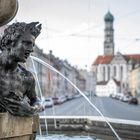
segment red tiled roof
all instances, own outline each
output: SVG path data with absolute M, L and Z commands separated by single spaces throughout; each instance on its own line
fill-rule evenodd
M 109 56 L 98 56 L 92 65 L 105 64 L 109 64 L 113 58 L 115 56 L 111 55 L 107 55 Z
M 126 54 L 128 55 L 123 55 L 127 62 L 128 61 L 131 59 L 134 60 L 140 60 L 140 54 Z
M 111 55 L 105 56 L 101 55 L 103 56 L 98 56 L 95 61 L 94 61 L 92 65 L 105 64 L 109 64 L 113 58 L 115 56 Z M 137 61 L 140 60 L 140 54 L 126 54 L 128 55 L 124 55 L 122 56 L 126 59 L 127 63 L 130 59 Z

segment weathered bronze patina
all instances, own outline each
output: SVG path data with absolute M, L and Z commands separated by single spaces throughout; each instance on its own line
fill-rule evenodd
M 35 81 L 33 75 L 27 70 L 22 66 L 18 63 L 24 63 L 29 56 L 32 51 L 33 53 L 33 45 L 34 47 L 36 37 L 40 34 L 41 26 L 38 22 L 34 22 L 27 24 L 23 22 L 19 23 L 19 22 L 15 23 L 14 23 L 8 27 L 5 31 L 0 43 L 0 51 L 1 49 L 0 58 L 0 112 L 8 112 L 14 115 L 21 116 L 31 116 L 37 112 L 41 109 L 41 106 L 35 92 Z

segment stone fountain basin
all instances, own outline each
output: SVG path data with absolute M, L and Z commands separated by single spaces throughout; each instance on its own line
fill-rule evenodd
M 35 140 L 37 129 L 38 131 L 39 118 L 38 116 L 28 117 L 20 117 L 11 115 L 8 113 L 0 113 L 0 139 L 9 140 Z

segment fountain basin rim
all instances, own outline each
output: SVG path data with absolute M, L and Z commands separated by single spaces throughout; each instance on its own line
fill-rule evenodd
M 39 116 L 40 119 L 55 119 L 53 118 L 58 119 L 89 119 L 91 121 L 96 121 L 105 122 L 103 118 L 100 116 Z M 112 123 L 116 123 L 120 124 L 118 123 L 125 124 L 136 125 L 140 126 L 140 121 L 136 120 L 138 121 L 132 120 L 118 119 L 114 118 L 104 117 L 108 120 L 108 122 Z

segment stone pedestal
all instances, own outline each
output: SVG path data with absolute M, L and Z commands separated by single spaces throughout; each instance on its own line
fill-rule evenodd
M 8 113 L 0 113 L 0 140 L 2 139 L 7 140 L 35 140 L 36 134 L 39 124 L 39 118 L 38 116 L 30 117 L 23 117 L 13 116 Z

